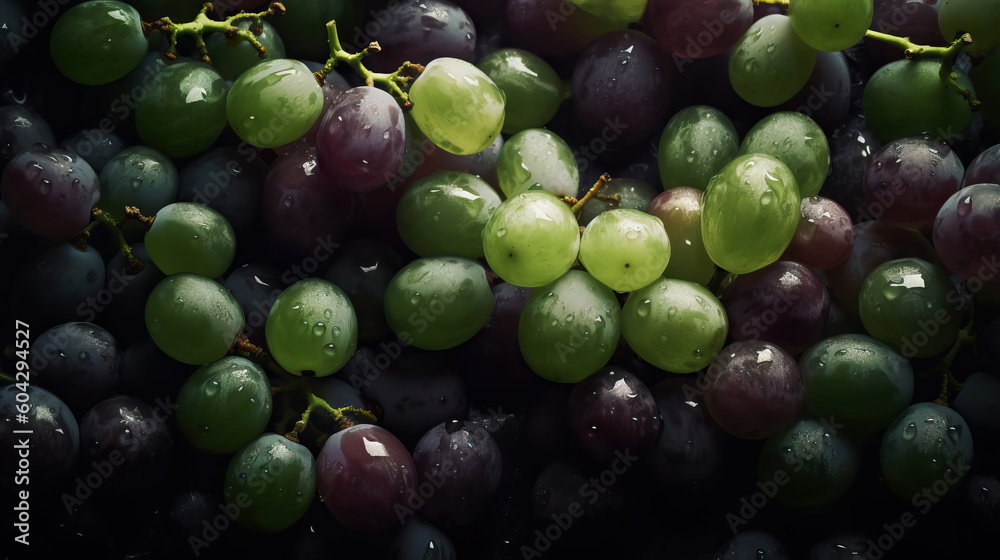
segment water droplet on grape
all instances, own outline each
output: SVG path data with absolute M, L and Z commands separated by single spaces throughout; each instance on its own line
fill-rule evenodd
M 646 317 L 649 313 L 651 309 L 651 300 L 647 299 L 639 303 L 636 310 L 637 314 L 641 317 Z
M 672 306 L 668 309 L 667 315 L 668 313 L 668 317 L 674 317 L 677 313 L 677 308 Z
M 916 436 L 918 432 L 917 426 L 914 422 L 910 422 L 903 430 L 903 436 L 904 440 L 909 441 L 913 440 Z
M 496 232 L 496 236 L 499 238 L 502 238 L 507 232 L 507 231 L 504 227 Z
M 313 328 L 313 332 L 314 336 L 321 336 L 325 333 L 326 329 L 325 325 L 321 322 L 316 324 Z

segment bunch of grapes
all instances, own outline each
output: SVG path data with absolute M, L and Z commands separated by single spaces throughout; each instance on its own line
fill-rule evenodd
M 5 532 L 12 554 L 161 558 L 289 557 L 456 558 L 843 558 L 979 557 L 1000 525 L 1000 77 L 1000 3 L 990 0 L 220 0 L 0 0 L 0 347 L 0 464 L 4 468 Z

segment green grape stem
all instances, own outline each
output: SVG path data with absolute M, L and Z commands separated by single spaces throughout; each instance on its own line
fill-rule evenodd
M 131 248 L 126 239 L 119 223 L 108 215 L 98 207 L 94 207 L 91 212 L 93 221 L 71 242 L 75 248 L 82 251 L 86 250 L 89 239 L 94 228 L 98 225 L 103 225 L 112 233 L 118 242 L 119 248 L 122 253 L 126 258 L 128 263 L 126 270 L 128 274 L 136 274 L 143 270 L 145 262 L 133 255 Z
M 287 11 L 281 2 L 272 2 L 266 11 L 255 13 L 240 12 L 221 21 L 210 19 L 206 12 L 214 9 L 213 4 L 207 1 L 193 21 L 185 23 L 175 23 L 167 16 L 151 22 L 141 22 L 145 35 L 156 28 L 169 34 L 170 46 L 163 56 L 165 62 L 170 63 L 177 59 L 177 40 L 180 35 L 189 35 L 193 37 L 197 51 L 204 62 L 211 64 L 203 36 L 205 33 L 216 32 L 224 34 L 228 45 L 236 45 L 245 40 L 256 49 L 260 58 L 267 58 L 267 51 L 255 36 L 262 34 L 261 19 L 269 15 L 281 16 Z M 248 19 L 251 23 L 249 31 L 240 29 L 235 24 Z
M 344 63 L 351 67 L 364 81 L 367 86 L 374 87 L 377 83 L 396 98 L 405 110 L 412 108 L 412 103 L 409 99 L 407 91 L 410 84 L 425 69 L 422 65 L 406 62 L 393 73 L 377 73 L 369 70 L 362 64 L 362 59 L 369 54 L 381 51 L 378 42 L 371 42 L 368 47 L 357 53 L 349 53 L 344 50 L 340 42 L 336 22 L 332 19 L 326 26 L 330 48 L 330 57 L 325 64 L 324 68 L 314 74 L 320 86 L 338 64 Z
M 940 394 L 933 402 L 946 406 L 950 406 L 950 386 L 959 390 L 965 385 L 956 379 L 952 371 L 952 365 L 955 358 L 962 349 L 974 344 L 976 340 L 976 336 L 971 333 L 971 326 L 967 326 L 960 331 L 957 340 L 949 351 L 942 359 L 936 370 L 939 371 L 942 377 L 942 384 Z
M 782 6 L 787 7 L 789 4 L 789 0 L 754 0 L 754 4 L 770 4 Z

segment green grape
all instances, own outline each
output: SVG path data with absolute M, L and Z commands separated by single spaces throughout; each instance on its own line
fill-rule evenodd
M 787 15 L 773 14 L 756 21 L 735 45 L 729 60 L 729 76 L 733 87 L 739 96 L 751 104 L 763 107 L 777 106 L 791 99 L 804 87 L 812 73 L 817 55 L 816 50 L 805 43 L 794 31 Z
M 909 361 L 880 341 L 863 334 L 842 334 L 822 340 L 804 353 L 799 363 L 804 389 L 804 404 L 807 411 L 815 417 L 832 418 L 846 430 L 861 433 L 870 433 L 884 428 L 911 403 L 914 391 L 914 375 Z
M 926 402 L 912 405 L 903 411 L 886 429 L 881 443 L 879 459 L 882 476 L 890 490 L 898 497 L 916 505 L 918 500 L 929 502 L 924 492 L 933 492 L 935 502 L 953 491 L 971 467 L 973 459 L 973 442 L 969 427 L 963 418 L 951 408 L 939 404 Z
M 215 142 L 226 125 L 226 105 L 227 87 L 225 82 L 215 69 L 202 62 L 183 62 L 168 66 L 159 71 L 150 81 L 145 97 L 139 99 L 136 105 L 135 118 L 137 131 L 145 144 L 173 158 L 187 157 L 202 152 Z
M 942 269 L 926 261 L 915 258 L 903 258 L 886 262 L 873 269 L 864 280 L 859 297 L 859 315 L 866 330 L 874 337 L 900 352 L 906 357 L 926 357 L 933 356 L 951 347 L 958 338 L 961 316 L 952 302 L 954 288 L 947 273 Z
M 358 323 L 354 308 L 347 294 L 335 284 L 319 278 L 307 278 L 293 284 L 284 290 L 272 306 L 265 325 L 265 337 L 272 356 L 281 367 L 294 374 L 321 377 L 330 375 L 341 369 L 355 352 L 357 344 Z
M 739 150 L 740 154 L 760 153 L 773 156 L 781 161 L 794 173 L 802 199 L 818 195 L 828 173 L 830 162 L 830 151 L 825 132 L 810 117 L 798 112 L 785 111 L 773 113 L 762 119 L 746 134 Z
M 178 393 L 176 410 L 178 427 L 185 438 L 198 450 L 208 454 L 226 454 L 234 452 L 263 432 L 271 416 L 272 407 L 271 384 L 263 369 L 245 358 L 234 356 L 228 356 L 197 369 L 185 382 Z
M 533 290 L 521 313 L 518 328 L 519 347 L 526 362 L 535 373 L 548 380 L 563 383 L 576 383 L 602 368 L 609 362 L 618 345 L 621 329 L 621 310 L 613 292 L 585 271 L 571 270 L 553 282 Z
M 928 133 L 940 139 L 953 139 L 972 121 L 973 114 L 967 101 L 941 78 L 940 72 L 942 65 L 941 59 L 932 58 L 893 61 L 878 69 L 869 80 L 863 92 L 863 109 L 868 127 L 885 141 Z M 967 73 L 954 66 L 952 70 L 957 77 L 956 82 L 960 88 L 975 92 Z
M 481 152 L 491 145 L 503 129 L 505 110 L 505 102 L 501 91 L 486 74 L 468 62 L 458 59 L 445 57 L 432 60 L 410 87 L 409 98 L 413 104 L 410 113 L 421 132 L 436 145 L 453 154 L 466 155 Z
M 564 98 L 564 85 L 555 70 L 542 58 L 528 51 L 514 48 L 503 48 L 492 52 L 481 59 L 478 66 L 501 90 L 505 99 L 505 115 L 502 133 L 513 134 L 529 128 L 539 128 L 548 123 L 555 115 Z
M 617 21 L 626 22 L 630 23 L 639 21 L 645 9 L 648 0 L 570 0 L 570 2 L 582 8 L 586 11 L 596 15 L 605 17 Z
M 577 258 L 580 244 L 579 227 L 575 217 L 565 202 L 544 191 L 527 191 L 503 201 L 490 218 L 483 230 L 482 239 L 485 257 L 489 265 L 495 273 L 507 282 L 521 287 L 537 287 L 550 283 L 568 271 Z
M 702 217 L 704 192 L 695 188 L 687 187 L 674 187 L 657 196 L 650 205 L 648 210 L 650 214 L 660 219 L 670 240 L 671 250 L 670 258 L 663 276 L 692 282 L 702 285 L 708 285 L 716 271 L 716 266 L 708 254 L 702 236 Z
M 658 151 L 659 174 L 664 189 L 684 186 L 704 190 L 712 177 L 737 155 L 739 148 L 739 137 L 731 121 L 720 111 L 711 107 L 700 105 L 685 108 L 675 114 L 668 122 L 661 136 Z
M 125 206 L 134 206 L 147 215 L 154 214 L 177 199 L 179 179 L 177 170 L 171 159 L 164 154 L 146 146 L 132 146 L 124 149 L 111 159 L 100 172 L 99 179 L 101 190 L 100 204 L 102 211 L 117 221 L 122 221 L 125 217 Z
M 788 6 L 788 16 L 794 29 L 800 38 L 811 47 L 818 50 L 833 52 L 845 50 L 853 46 L 863 39 L 872 23 L 874 11 L 874 4 L 872 0 L 790 0 Z
M 595 197 L 588 200 L 578 215 L 578 221 L 581 226 L 586 226 L 595 218 L 605 211 L 618 208 L 639 210 L 645 212 L 649 209 L 650 204 L 660 191 L 645 181 L 638 179 L 619 178 L 608 180 L 601 189 L 600 194 L 610 197 L 617 197 L 619 199 Z
M 649 285 L 630 294 L 622 310 L 622 334 L 629 346 L 644 360 L 658 368 L 675 373 L 692 373 L 710 365 L 725 343 L 728 331 L 728 320 L 725 309 L 716 297 L 703 286 L 682 280 L 659 278 Z
M 211 59 L 213 67 L 228 81 L 236 81 L 246 70 L 264 61 L 252 44 L 245 40 L 234 46 L 228 45 L 224 34 L 218 33 L 212 33 L 205 41 L 208 54 Z M 268 20 L 261 20 L 262 33 L 255 37 L 265 49 L 267 54 L 266 59 L 280 59 L 285 58 L 285 48 L 282 39 Z M 237 23 L 236 27 L 243 30 L 249 30 L 251 23 L 248 19 Z
M 706 249 L 715 264 L 728 271 L 740 274 L 754 271 L 778 260 L 793 237 L 800 217 L 801 196 L 794 175 L 786 165 L 774 157 L 762 154 L 745 154 L 737 157 L 713 178 L 705 192 L 701 226 Z
M 226 113 L 230 123 L 238 136 L 253 146 L 265 148 L 279 147 L 291 143 L 307 132 L 321 114 L 324 102 L 322 90 L 313 75 L 301 61 L 286 59 L 267 59 L 243 72 L 233 84 L 226 102 Z
M 959 37 L 959 33 L 969 33 L 974 42 L 964 50 L 972 53 L 985 54 L 1000 45 L 1000 4 L 995 0 L 943 0 L 939 8 L 938 21 L 940 29 L 945 40 L 951 41 Z
M 314 457 L 308 448 L 275 433 L 265 433 L 252 440 L 233 455 L 225 475 L 224 496 L 227 507 L 239 511 L 234 520 L 245 529 L 259 533 L 273 533 L 290 527 L 303 516 L 311 504 L 316 493 L 316 466 Z
M 660 219 L 639 210 L 623 209 L 613 209 L 598 215 L 585 229 L 581 237 L 579 259 L 588 272 L 605 285 L 618 292 L 630 292 L 648 285 L 662 274 L 667 266 L 670 256 L 670 242 Z
M 417 181 L 404 193 L 397 206 L 396 215 L 397 228 L 402 239 L 413 252 L 422 257 L 452 255 L 470 258 L 484 257 L 482 238 L 482 232 L 490 216 L 501 203 L 500 197 L 492 187 L 478 176 L 458 171 L 439 171 Z
M 495 305 L 495 300 L 483 267 L 473 260 L 455 257 L 432 257 L 417 259 L 404 267 L 393 277 L 386 289 L 384 302 L 386 318 L 391 329 L 403 342 L 425 350 L 442 350 L 454 347 L 472 338 L 489 320 Z
M 230 224 L 222 214 L 206 205 L 190 202 L 177 202 L 166 206 L 156 213 L 154 221 L 145 236 L 145 246 L 154 264 L 166 275 L 187 272 L 213 278 L 219 277 L 228 270 L 235 256 L 236 245 L 235 234 Z
M 558 196 L 575 197 L 579 187 L 579 173 L 576 159 L 567 143 L 559 136 L 544 129 L 527 129 L 513 135 L 504 142 L 497 159 L 496 169 L 499 185 L 506 199 L 531 189 L 542 190 Z
M 772 482 L 779 486 L 774 498 L 779 502 L 797 508 L 816 508 L 834 502 L 852 486 L 859 472 L 860 459 L 856 446 L 850 440 L 816 420 L 803 418 L 787 429 L 768 438 L 760 453 L 758 461 L 758 476 L 762 483 Z
M 354 0 L 281 0 L 287 11 L 283 16 L 271 19 L 274 26 L 281 35 L 289 57 L 301 60 L 325 61 L 330 55 L 326 22 L 335 21 L 342 41 L 346 41 L 348 31 L 353 31 L 352 42 L 358 49 L 363 48 L 376 39 L 381 27 L 378 23 L 373 21 L 365 25 L 365 3 Z
M 165 277 L 151 292 L 145 305 L 145 321 L 147 329 L 156 346 L 172 358 L 186 364 L 201 365 L 216 361 L 226 355 L 245 324 L 241 308 L 233 295 L 216 281 L 196 274 L 182 273 Z
M 105 84 L 123 77 L 136 67 L 146 54 L 148 44 L 142 29 L 140 14 L 131 6 L 122 2 L 107 0 L 93 0 L 71 7 L 57 20 L 50 38 L 50 50 L 54 63 L 61 73 L 73 81 L 87 85 Z
M 996 48 L 988 53 L 979 64 L 973 67 L 969 74 L 976 91 L 978 100 L 982 103 L 980 111 L 984 119 L 995 128 L 1000 129 L 1000 48 Z

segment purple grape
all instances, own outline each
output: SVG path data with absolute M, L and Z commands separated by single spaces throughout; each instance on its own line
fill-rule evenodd
M 238 147 L 221 146 L 210 150 L 196 157 L 179 169 L 178 201 L 194 202 L 206 205 L 216 210 L 224 216 L 233 228 L 239 239 L 243 239 L 259 225 L 261 194 L 268 168 L 253 149 L 243 145 Z
M 306 255 L 321 249 L 332 251 L 346 234 L 352 224 L 358 200 L 354 194 L 337 186 L 318 167 L 315 148 L 305 147 L 282 156 L 271 165 L 265 182 L 261 205 L 264 221 L 270 231 L 285 249 L 296 254 Z
M 50 148 L 56 147 L 56 139 L 50 126 L 40 115 L 33 110 L 23 105 L 6 105 L 0 107 L 0 171 L 17 155 L 30 150 Z
M 127 146 L 119 135 L 112 132 L 106 132 L 96 128 L 81 130 L 65 139 L 60 143 L 59 147 L 87 162 L 98 175 L 105 165 Z
M 406 62 L 425 65 L 436 58 L 445 57 L 456 58 L 471 62 L 476 42 L 476 30 L 469 15 L 461 8 L 449 2 L 437 0 L 403 0 L 396 3 L 390 8 L 379 13 L 380 18 L 375 33 L 367 33 L 362 38 L 366 41 L 378 41 L 381 50 L 365 58 L 365 65 L 374 72 L 393 72 Z M 368 46 L 368 42 L 356 46 L 358 50 Z
M 866 168 L 874 152 L 882 146 L 882 142 L 867 128 L 864 116 L 860 115 L 850 117 L 830 135 L 829 143 L 831 152 L 830 172 L 821 192 L 822 195 L 831 198 L 847 210 L 853 221 L 876 219 L 871 216 L 863 213 L 866 206 L 863 187 L 863 179 Z
M 33 381 L 47 388 L 58 396 L 78 414 L 82 414 L 95 404 L 107 397 L 116 389 L 123 362 L 123 353 L 116 339 L 102 326 L 84 322 L 64 323 L 41 334 L 32 345 L 30 359 Z
M 721 299 L 729 320 L 729 338 L 735 341 L 752 341 L 761 340 L 773 343 L 793 356 L 800 354 L 818 340 L 828 317 L 830 296 L 821 279 L 807 267 L 793 261 L 779 261 L 751 273 L 738 276 L 726 290 Z
M 386 287 L 391 279 L 405 264 L 399 254 L 390 247 L 378 241 L 369 239 L 355 239 L 342 247 L 334 261 L 321 277 L 337 285 L 349 296 L 358 320 L 358 338 L 360 344 L 376 343 L 392 333 L 386 321 L 383 301 Z
M 42 495 L 58 490 L 76 469 L 79 452 L 79 429 L 76 419 L 65 403 L 52 393 L 40 387 L 28 384 L 26 392 L 11 383 L 0 389 L 0 447 L 0 464 L 8 475 L 3 479 L 3 485 L 12 490 L 24 490 L 23 485 L 30 484 L 30 495 L 34 496 L 37 492 Z M 20 409 L 26 403 L 28 407 L 28 422 L 23 424 L 14 420 L 21 414 Z M 30 443 L 28 461 L 20 455 L 20 442 L 26 440 Z M 30 435 L 14 434 L 14 430 L 31 430 Z M 26 394 L 27 401 L 18 398 L 18 394 Z M 19 480 L 23 474 L 24 482 Z M 22 475 L 16 474 L 21 469 Z
M 790 355 L 779 347 L 764 341 L 733 342 L 721 350 L 708 371 L 709 386 L 704 396 L 707 408 L 713 419 L 725 430 L 734 436 L 746 439 L 762 439 L 777 433 L 794 421 L 803 404 L 804 392 L 798 365 Z
M 0 180 L 0 193 L 10 212 L 26 229 L 44 238 L 59 241 L 68 241 L 81 233 L 91 221 L 91 211 L 100 198 L 100 188 L 97 175 L 86 161 L 62 149 L 43 149 L 19 153 L 10 160 Z
M 500 449 L 487 430 L 473 423 L 454 420 L 434 426 L 416 444 L 412 457 L 418 473 L 416 495 L 422 500 L 413 499 L 418 503 L 423 502 L 418 511 L 445 526 L 465 525 L 477 519 L 500 482 L 502 467 Z
M 704 0 L 696 3 L 685 0 L 649 0 L 644 17 L 644 28 L 669 52 L 677 56 L 692 59 L 706 58 L 719 54 L 733 46 L 752 24 L 753 16 L 753 0 Z
M 659 45 L 645 34 L 633 31 L 615 31 L 606 34 L 592 42 L 581 54 L 574 69 L 571 84 L 573 102 L 578 119 L 590 133 L 602 136 L 609 144 L 617 147 L 630 146 L 638 143 L 651 133 L 662 129 L 668 108 L 667 92 L 670 88 L 671 76 L 670 63 Z
M 171 410 L 155 408 L 135 397 L 119 395 L 100 402 L 87 412 L 80 421 L 81 460 L 89 472 L 96 472 L 106 478 L 100 486 L 101 489 L 119 495 L 160 484 L 169 469 L 173 443 L 168 421 Z
M 978 283 L 981 290 L 981 283 L 999 282 L 1000 256 L 1000 184 L 979 184 L 966 187 L 952 195 L 941 207 L 934 222 L 933 233 L 934 245 L 941 260 L 951 272 L 969 281 Z
M 82 251 L 69 243 L 62 242 L 40 248 L 23 262 L 17 277 L 17 299 L 15 303 L 23 318 L 28 318 L 33 328 L 47 328 L 87 316 L 90 302 L 98 300 L 105 283 L 105 264 L 99 252 L 90 244 Z
M 405 127 L 402 111 L 390 94 L 378 88 L 363 86 L 348 90 L 340 95 L 329 111 L 324 114 L 317 136 L 316 152 L 320 167 L 326 175 L 339 185 L 354 191 L 368 191 L 385 184 L 397 170 L 403 158 L 405 146 Z
M 671 379 L 660 383 L 650 388 L 663 424 L 657 443 L 648 455 L 647 465 L 661 487 L 687 495 L 701 494 L 711 489 L 711 483 L 721 470 L 727 436 L 710 417 L 704 402 L 704 393 L 690 379 Z
M 570 397 L 568 408 L 568 417 L 572 432 L 586 452 L 598 461 L 609 462 L 615 457 L 616 452 L 623 452 L 641 456 L 655 444 L 660 432 L 661 424 L 655 400 L 645 384 L 626 370 L 619 368 L 604 368 L 575 385 Z
M 965 171 L 961 161 L 948 145 L 929 136 L 903 138 L 890 142 L 876 151 L 868 165 L 863 182 L 869 215 L 885 222 L 930 233 L 934 218 L 944 202 L 957 191 Z
M 375 533 L 397 526 L 401 521 L 398 510 L 406 507 L 406 499 L 417 489 L 416 468 L 408 450 L 392 433 L 378 426 L 363 424 L 356 425 L 331 435 L 324 444 L 317 458 L 317 487 L 326 505 L 340 523 L 353 531 Z
M 505 16 L 505 31 L 513 45 L 530 51 L 542 56 L 563 56 L 579 53 L 594 39 L 620 26 L 583 10 L 567 0 L 507 0 Z
M 844 262 L 850 255 L 854 242 L 854 234 L 850 217 L 844 208 L 831 199 L 817 196 L 803 199 L 800 208 L 800 220 L 792 240 L 781 258 L 797 262 L 809 267 L 825 270 L 832 268 Z
M 982 151 L 968 166 L 963 180 L 962 187 L 984 183 L 1000 183 L 1000 143 Z

